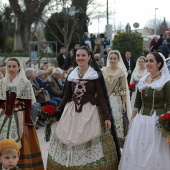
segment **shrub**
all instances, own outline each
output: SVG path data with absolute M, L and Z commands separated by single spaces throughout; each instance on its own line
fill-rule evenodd
M 115 50 L 119 50 L 122 56 L 124 56 L 124 55 L 126 51 L 130 51 L 131 52 L 133 57 L 135 60 L 142 55 L 143 55 L 143 39 L 140 33 L 118 33 L 117 37 L 116 35 L 113 41 L 112 49 Z

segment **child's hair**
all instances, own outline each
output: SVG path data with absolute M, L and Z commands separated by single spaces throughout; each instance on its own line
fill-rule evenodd
M 1 157 L 3 154 L 13 153 L 17 153 L 18 154 L 18 151 L 16 149 L 12 148 L 9 148 L 2 150 L 0 154 Z M 20 155 L 18 155 L 18 156 L 19 156 Z

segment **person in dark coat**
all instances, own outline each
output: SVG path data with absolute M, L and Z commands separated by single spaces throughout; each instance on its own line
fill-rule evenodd
M 157 51 L 157 38 L 158 37 L 154 36 L 150 43 L 150 52 L 154 52 Z
M 65 59 L 63 67 L 64 71 L 67 71 L 69 68 L 74 67 L 75 61 L 74 55 L 73 51 L 70 51 L 68 54 L 66 59 Z
M 58 67 L 60 67 L 62 70 L 64 63 L 66 57 L 65 56 L 65 47 L 61 47 L 60 49 L 60 53 L 57 57 Z
M 163 52 L 161 53 L 166 57 L 164 58 L 168 58 L 170 53 L 170 51 L 167 45 L 167 41 L 165 40 L 163 40 L 162 45 L 160 45 L 158 49 L 159 49 Z
M 128 76 L 127 77 L 128 84 L 130 84 L 130 82 L 131 76 L 136 64 L 136 62 L 131 58 L 132 56 L 130 51 L 126 51 L 125 53 L 125 57 L 123 59 L 125 65 L 127 69 Z
M 161 34 L 159 39 L 158 39 L 157 43 L 156 47 L 157 45 L 157 50 L 161 44 L 162 45 L 164 39 L 163 38 L 163 34 Z

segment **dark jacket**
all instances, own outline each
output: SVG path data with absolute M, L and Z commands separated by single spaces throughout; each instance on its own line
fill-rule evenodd
M 130 68 L 129 68 L 129 64 L 126 58 L 124 56 L 123 61 L 128 72 L 129 69 L 131 70 L 131 74 L 128 74 L 127 81 L 128 79 L 128 85 L 130 82 L 131 76 L 134 69 L 136 65 L 136 62 L 132 59 L 130 59 Z
M 75 61 L 70 59 L 71 58 L 66 58 L 64 62 L 63 68 L 64 70 L 68 70 L 70 67 L 74 67 Z
M 161 44 L 163 45 L 160 45 L 158 49 L 159 49 L 163 52 L 161 53 L 166 57 L 164 58 L 168 58 L 170 53 L 170 51 L 167 45 L 165 44 Z
M 157 43 L 155 39 L 152 39 L 150 45 L 150 52 L 158 51 L 157 50 Z
M 64 63 L 65 59 L 66 58 L 62 55 L 65 55 L 61 53 L 57 56 L 58 66 L 61 68 L 63 68 Z
M 52 75 L 49 76 L 51 81 L 50 83 L 51 91 L 50 96 L 53 97 L 61 97 L 63 93 L 63 88 L 62 87 L 56 79 L 54 79 Z

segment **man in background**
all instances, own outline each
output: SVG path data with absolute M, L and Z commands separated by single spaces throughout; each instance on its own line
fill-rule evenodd
M 125 53 L 125 57 L 123 59 L 125 65 L 127 69 L 128 76 L 127 77 L 128 84 L 130 84 L 130 82 L 131 76 L 136 64 L 136 62 L 131 58 L 132 56 L 130 51 L 126 51 Z
M 64 62 L 66 58 L 65 53 L 65 47 L 61 47 L 60 49 L 60 53 L 57 57 L 58 67 L 61 67 L 59 68 L 63 69 Z

